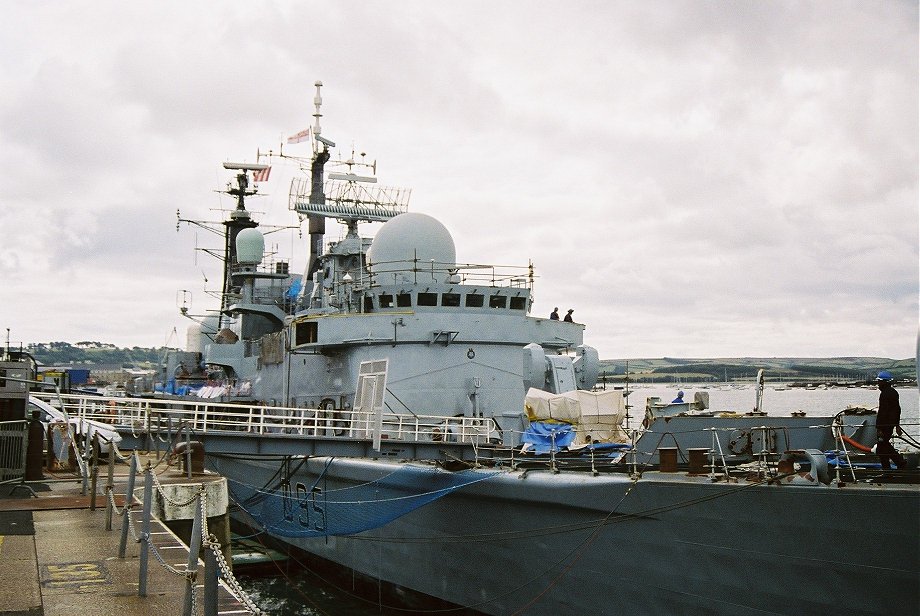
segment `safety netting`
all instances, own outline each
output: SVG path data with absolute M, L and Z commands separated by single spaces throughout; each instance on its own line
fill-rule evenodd
M 235 501 L 260 525 L 273 535 L 288 537 L 319 537 L 333 535 L 349 535 L 380 527 L 400 517 L 464 487 L 494 477 L 499 471 L 472 470 L 449 472 L 435 467 L 429 468 L 406 465 L 383 477 L 366 483 L 332 488 L 328 487 L 330 461 L 319 475 L 305 481 L 302 475 L 294 474 L 286 480 L 282 471 L 276 475 L 277 481 L 271 486 L 256 487 L 228 477 L 228 486 Z

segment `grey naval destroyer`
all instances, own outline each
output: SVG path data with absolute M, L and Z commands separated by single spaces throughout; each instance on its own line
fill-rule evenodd
M 186 350 L 170 354 L 158 395 L 211 405 L 185 415 L 206 447 L 208 466 L 227 476 L 242 519 L 287 544 L 373 580 L 486 614 L 823 614 L 893 614 L 914 611 L 920 603 L 918 538 L 920 498 L 915 472 L 869 470 L 862 465 L 875 438 L 874 411 L 850 410 L 826 417 L 712 413 L 703 395 L 683 405 L 649 405 L 642 428 L 629 429 L 625 391 L 592 391 L 598 379 L 598 352 L 583 342 L 584 324 L 530 315 L 535 275 L 530 265 L 512 269 L 456 262 L 454 239 L 440 221 L 408 210 L 409 191 L 382 187 L 352 158 L 337 165 L 320 123 L 320 87 L 318 83 L 304 178 L 292 181 L 289 206 L 309 222 L 309 258 L 304 272 L 295 274 L 283 260 L 265 259 L 264 232 L 244 205 L 270 164 L 224 164 L 235 173 L 237 206 L 223 226 L 225 267 L 220 311 L 195 318 Z M 343 223 L 345 236 L 324 246 L 327 218 Z M 383 222 L 372 239 L 359 236 L 358 225 Z

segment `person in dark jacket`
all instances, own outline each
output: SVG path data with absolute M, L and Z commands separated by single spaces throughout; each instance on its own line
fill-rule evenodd
M 893 377 L 889 371 L 881 371 L 876 379 L 880 391 L 878 411 L 876 420 L 877 436 L 877 443 L 875 451 L 879 458 L 883 469 L 891 469 L 890 463 L 893 459 L 898 469 L 906 466 L 906 459 L 892 445 L 890 441 L 895 430 L 900 437 L 903 428 L 899 425 L 901 410 L 898 393 L 892 385 Z
M 552 320 L 559 320 L 558 307 L 555 307 L 553 311 L 551 313 L 549 318 Z
M 574 311 L 574 309 L 569 309 L 563 320 L 566 322 L 573 322 L 572 314 Z

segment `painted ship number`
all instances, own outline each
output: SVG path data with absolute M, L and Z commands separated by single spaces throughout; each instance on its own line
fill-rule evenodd
M 305 484 L 298 482 L 295 487 L 296 491 L 296 499 L 292 496 L 289 484 L 283 487 L 284 516 L 286 520 L 293 522 L 296 514 L 296 521 L 303 527 L 320 532 L 326 532 L 326 514 L 325 507 L 316 500 L 317 494 L 321 493 L 320 489 L 308 490 Z M 295 503 L 299 511 L 295 512 L 294 507 Z

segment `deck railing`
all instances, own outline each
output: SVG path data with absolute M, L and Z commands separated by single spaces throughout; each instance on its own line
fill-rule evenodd
M 221 403 L 211 401 L 179 400 L 148 398 L 107 397 L 87 395 L 34 392 L 32 395 L 67 412 L 71 417 L 101 421 L 139 433 L 171 423 L 175 426 L 184 422 L 194 431 L 244 432 L 254 434 L 283 434 L 325 438 L 334 437 L 373 438 L 375 414 L 347 409 L 321 409 Z M 447 441 L 483 444 L 501 439 L 496 424 L 491 418 L 406 414 L 384 412 L 381 436 L 387 439 L 418 442 Z

